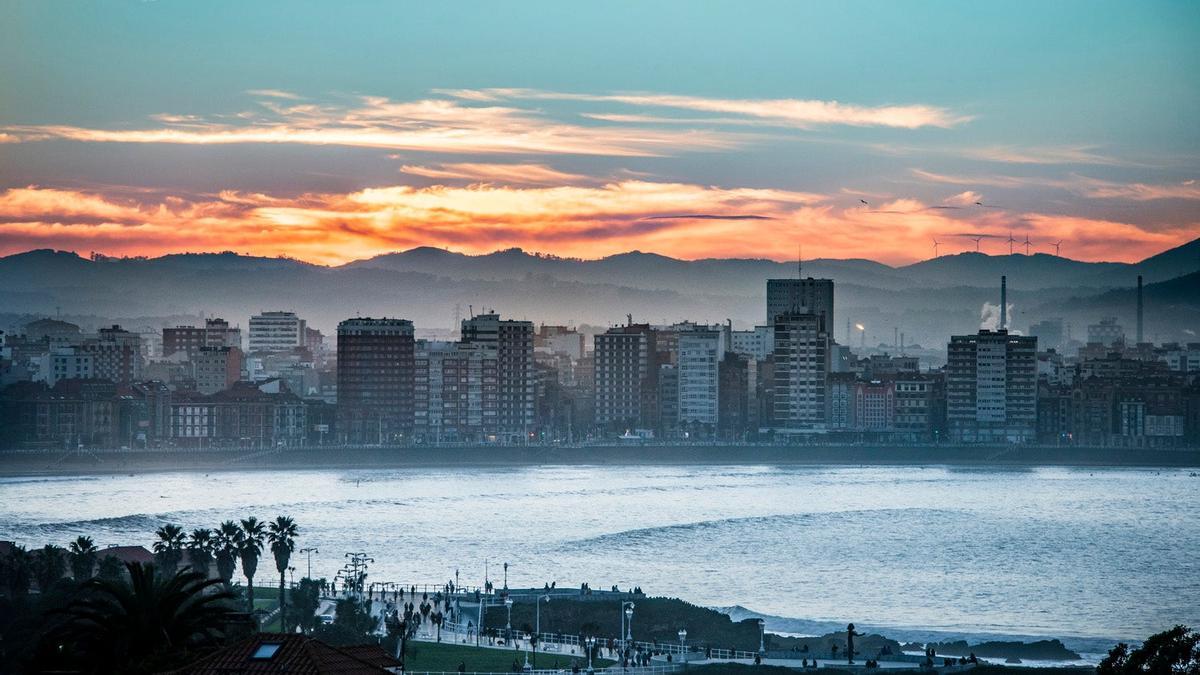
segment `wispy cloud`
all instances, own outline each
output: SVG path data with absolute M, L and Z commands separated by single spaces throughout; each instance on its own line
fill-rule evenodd
M 1068 165 L 1072 164 L 1093 165 L 1130 166 L 1135 164 L 1126 160 L 1099 153 L 1096 146 L 1030 146 L 1026 147 L 993 145 L 989 146 L 963 149 L 962 154 L 969 158 L 993 162 L 1044 165 Z
M 253 96 L 291 100 L 300 100 L 303 98 L 297 94 L 277 89 L 271 89 L 255 89 L 247 90 L 246 93 Z
M 439 99 L 399 102 L 380 97 L 362 97 L 349 107 L 295 102 L 270 95 L 260 102 L 264 112 L 205 119 L 192 116 L 160 115 L 153 119 L 161 126 L 138 129 L 104 129 L 67 125 L 12 125 L 0 128 L 4 136 L 27 142 L 54 139 L 100 143 L 144 143 L 202 145 L 249 144 L 288 144 L 361 147 L 441 153 L 514 154 L 565 154 L 619 156 L 656 156 L 696 150 L 727 150 L 739 146 L 747 139 L 732 133 L 712 130 L 668 129 L 605 125 L 589 126 L 553 121 L 534 111 L 505 106 L 479 106 Z
M 522 163 L 516 164 L 481 163 L 447 163 L 434 166 L 403 165 L 400 171 L 406 174 L 441 180 L 462 180 L 509 185 L 549 185 L 590 182 L 592 179 L 585 175 L 560 171 L 543 164 Z
M 665 108 L 738 115 L 763 122 L 806 128 L 829 125 L 874 126 L 913 129 L 924 127 L 953 127 L 971 120 L 970 116 L 955 113 L 943 107 L 924 104 L 870 106 L 844 103 L 834 100 L 794 99 L 733 99 L 653 93 L 628 93 L 594 94 L 557 92 L 533 89 L 494 88 L 475 90 L 437 90 L 444 94 L 475 101 L 532 100 L 554 100 L 613 103 L 642 107 Z M 669 119 L 655 118 L 658 122 L 669 122 Z M 610 120 L 621 119 L 609 115 Z
M 926 181 L 961 186 L 986 186 L 1004 188 L 1019 188 L 1034 187 L 1060 189 L 1088 199 L 1102 199 L 1125 200 L 1141 202 L 1168 199 L 1195 200 L 1200 199 L 1200 185 L 1194 179 L 1176 183 L 1152 184 L 1137 182 L 1124 183 L 1093 178 L 1072 173 L 1065 178 L 1027 177 L 988 174 L 974 175 L 954 175 L 937 173 L 915 168 L 909 171 L 916 177 Z

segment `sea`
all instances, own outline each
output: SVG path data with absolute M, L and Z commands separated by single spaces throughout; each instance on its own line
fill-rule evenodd
M 215 528 L 223 520 L 288 515 L 300 525 L 299 547 L 311 548 L 312 575 L 332 578 L 353 551 L 370 556 L 369 581 L 640 589 L 724 610 L 738 617 L 766 616 L 768 631 L 818 635 L 849 623 L 899 639 L 1058 639 L 1095 662 L 1116 641 L 1137 641 L 1179 623 L 1200 627 L 1200 477 L 1187 468 L 963 468 L 954 466 L 564 465 L 564 466 L 137 473 L 0 478 L 0 538 L 35 547 L 90 535 L 98 545 L 150 544 L 162 524 Z M 258 583 L 277 583 L 270 555 L 259 567 Z M 295 554 L 297 579 L 308 573 L 310 554 Z

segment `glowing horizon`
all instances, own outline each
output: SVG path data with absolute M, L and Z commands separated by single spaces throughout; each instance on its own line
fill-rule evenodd
M 117 2 L 67 15 L 37 3 L 18 3 L 13 21 L 0 28 L 0 57 L 16 66 L 1 73 L 0 127 L 0 256 L 41 247 L 118 256 L 229 250 L 331 265 L 423 245 L 476 254 L 512 248 L 590 259 L 637 249 L 683 259 L 742 257 L 789 260 L 797 240 L 812 257 L 863 258 L 899 265 L 935 256 L 980 249 L 997 255 L 1026 249 L 1087 261 L 1135 261 L 1200 237 L 1200 130 L 1188 122 L 1200 108 L 1200 85 L 1162 63 L 1200 63 L 1200 49 L 1184 27 L 1200 19 L 1200 8 L 1175 5 L 1117 7 L 1069 35 L 1030 27 L 1019 9 L 871 6 L 869 14 L 843 7 L 784 7 L 747 15 L 733 5 L 681 12 L 647 3 L 642 21 L 632 24 L 591 7 L 569 23 L 550 4 L 530 3 L 480 22 L 451 8 L 375 5 L 287 12 L 285 6 L 217 4 L 209 14 L 186 3 Z M 917 43 L 889 31 L 896 21 L 928 27 L 944 40 Z M 86 25 L 111 28 L 96 32 L 98 60 L 69 37 Z M 1065 2 L 1041 11 L 1062 18 L 1086 12 Z M 653 30 L 683 17 L 691 23 L 678 35 Z M 336 50 L 314 57 L 300 47 L 317 42 Z M 193 46 L 186 54 L 169 49 L 173 39 Z M 745 20 L 755 28 L 745 34 L 730 28 Z M 643 65 L 670 62 L 669 75 Z M 25 58 L 36 42 L 46 59 Z M 694 44 L 722 45 L 700 54 Z M 415 31 L 421 22 L 444 30 Z M 1020 38 L 1028 49 L 1007 49 Z

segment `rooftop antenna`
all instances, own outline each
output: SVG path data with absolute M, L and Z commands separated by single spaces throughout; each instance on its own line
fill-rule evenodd
M 1007 291 L 1006 276 L 1001 276 L 1001 294 L 999 330 L 1005 330 L 1007 326 Z
M 1140 344 L 1143 342 L 1143 275 L 1137 275 L 1137 315 L 1136 319 L 1137 343 Z

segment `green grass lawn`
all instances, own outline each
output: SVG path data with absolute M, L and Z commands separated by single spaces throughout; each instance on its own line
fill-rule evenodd
M 408 646 L 406 657 L 406 670 L 410 672 L 456 672 L 461 661 L 468 672 L 510 672 L 514 658 L 523 665 L 524 661 L 524 651 L 493 649 L 447 643 L 435 643 L 412 641 Z M 577 659 L 581 668 L 586 668 L 586 659 L 582 656 L 550 652 L 529 655 L 534 668 L 545 669 L 556 667 L 570 669 L 573 657 Z M 593 664 L 597 669 L 611 665 L 611 661 L 604 659 L 594 659 Z

